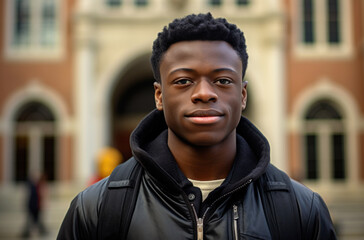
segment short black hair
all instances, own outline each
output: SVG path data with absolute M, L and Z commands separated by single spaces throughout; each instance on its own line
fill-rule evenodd
M 246 41 L 243 32 L 234 24 L 229 23 L 225 18 L 214 18 L 210 13 L 205 14 L 197 14 L 199 15 L 192 14 L 182 18 L 174 20 L 159 33 L 157 38 L 154 42 L 152 52 L 151 61 L 154 77 L 157 82 L 160 82 L 160 63 L 164 54 L 172 44 L 182 41 L 204 40 L 209 41 L 224 41 L 230 44 L 232 47 L 238 54 L 242 60 L 243 68 L 242 76 L 244 77 L 246 71 L 248 60 L 248 55 L 246 49 Z

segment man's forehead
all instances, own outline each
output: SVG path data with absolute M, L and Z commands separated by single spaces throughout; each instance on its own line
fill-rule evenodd
M 172 65 L 181 64 L 184 60 L 192 62 L 193 61 L 203 61 L 203 63 L 209 62 L 213 62 L 225 65 L 233 64 L 234 65 L 241 65 L 241 59 L 236 51 L 232 48 L 230 44 L 224 41 L 205 41 L 198 40 L 194 41 L 183 41 L 172 44 L 163 57 L 161 63 L 161 70 L 163 65 Z
M 170 52 L 172 50 L 180 50 L 178 51 L 188 50 L 192 47 L 197 46 L 198 48 L 205 49 L 210 49 L 208 48 L 214 49 L 218 46 L 224 46 L 233 49 L 231 45 L 227 42 L 220 40 L 212 41 L 214 40 L 190 40 L 188 41 L 181 41 L 174 43 L 167 49 L 166 53 Z

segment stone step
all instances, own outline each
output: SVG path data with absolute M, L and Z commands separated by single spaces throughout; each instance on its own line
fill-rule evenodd
M 342 199 L 338 201 L 332 202 L 328 205 L 329 210 L 337 231 L 338 236 L 339 234 L 339 239 L 344 240 L 355 240 L 364 239 L 364 200 L 357 198 L 349 198 L 347 199 Z

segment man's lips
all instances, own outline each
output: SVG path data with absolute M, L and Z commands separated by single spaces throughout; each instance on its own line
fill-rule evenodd
M 184 116 L 192 122 L 198 124 L 210 124 L 218 122 L 224 115 L 224 114 L 219 111 L 209 109 L 211 110 L 196 110 L 189 113 Z

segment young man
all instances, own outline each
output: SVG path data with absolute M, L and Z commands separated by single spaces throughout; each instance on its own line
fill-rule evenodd
M 131 136 L 131 146 L 134 156 L 130 161 L 137 161 L 137 167 L 142 169 L 141 180 L 137 190 L 135 206 L 132 210 L 129 225 L 123 238 L 128 240 L 161 239 L 285 239 L 285 231 L 298 235 L 297 239 L 336 239 L 329 213 L 320 196 L 291 179 L 288 183 L 273 181 L 269 182 L 266 176 L 277 170 L 270 164 L 269 144 L 264 136 L 246 119 L 241 116 L 247 102 L 247 83 L 243 81 L 248 59 L 243 33 L 233 24 L 228 23 L 225 19 L 215 19 L 209 14 L 198 14 L 175 20 L 159 34 L 154 43 L 151 61 L 156 81 L 154 85 L 156 108 L 140 123 Z M 105 204 L 118 205 L 118 201 L 112 204 L 104 199 L 108 182 L 107 178 L 80 193 L 72 203 L 59 232 L 58 239 L 97 239 L 104 234 L 99 226 L 108 216 L 101 217 Z M 287 190 L 282 185 L 292 185 L 290 196 L 294 194 L 293 204 L 289 204 L 270 215 L 266 211 L 273 208 L 266 199 L 276 195 L 260 190 L 262 185 L 269 185 L 273 191 L 280 187 L 278 195 Z M 284 224 L 285 217 L 297 223 L 296 228 Z M 120 212 L 121 219 L 126 218 L 126 213 Z M 116 239 L 115 235 L 107 239 Z M 272 219 L 276 221 L 274 226 Z

